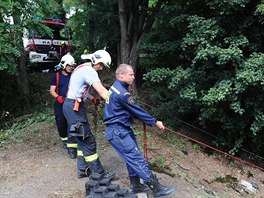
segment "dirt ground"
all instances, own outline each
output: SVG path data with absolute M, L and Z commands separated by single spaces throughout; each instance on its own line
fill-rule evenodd
M 227 158 L 220 155 L 213 155 L 209 156 L 200 150 L 195 148 L 190 142 L 177 139 L 175 144 L 167 143 L 165 139 L 161 139 L 157 134 L 162 132 L 148 128 L 148 133 L 153 134 L 149 136 L 148 147 L 148 158 L 151 163 L 164 166 L 163 173 L 156 172 L 162 184 L 177 187 L 177 193 L 172 197 L 179 198 L 207 198 L 216 197 L 227 198 L 250 197 L 264 197 L 264 173 L 257 169 L 237 162 L 231 161 Z M 63 149 L 54 124 L 39 123 L 29 127 L 37 129 L 32 136 L 22 137 L 22 143 L 6 146 L 0 149 L 0 198 L 85 198 L 85 183 L 89 180 L 86 178 L 78 179 L 76 175 L 76 160 L 69 158 L 65 149 Z M 112 183 L 118 183 L 124 188 L 129 188 L 129 182 L 124 164 L 117 154 L 103 138 L 103 127 L 96 134 L 99 152 L 101 161 L 106 170 L 115 172 L 118 178 Z M 258 187 L 257 191 L 252 192 L 244 187 L 240 184 L 242 180 L 255 183 Z M 142 145 L 142 138 L 137 141 Z M 147 197 L 142 194 L 138 197 Z

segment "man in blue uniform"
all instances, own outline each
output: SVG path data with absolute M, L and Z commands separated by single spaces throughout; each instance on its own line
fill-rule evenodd
M 164 130 L 163 123 L 152 117 L 136 103 L 133 97 L 128 90 L 129 85 L 133 83 L 134 79 L 134 74 L 132 66 L 125 64 L 118 65 L 116 72 L 116 80 L 111 87 L 109 91 L 109 97 L 105 104 L 104 113 L 104 123 L 107 125 L 105 137 L 126 163 L 127 168 L 130 180 L 130 185 L 132 192 L 137 193 L 152 190 L 154 197 L 158 197 L 170 195 L 176 192 L 175 188 L 166 187 L 160 184 L 156 177 L 149 168 L 149 166 L 140 152 L 138 146 L 135 136 L 131 128 L 133 122 L 133 118 L 137 118 L 150 126 L 154 126 L 160 129 Z M 147 185 L 147 186 L 140 183 L 140 177 Z
M 64 99 L 66 95 L 71 74 L 73 70 L 76 65 L 74 58 L 69 54 L 67 54 L 62 57 L 60 62 L 58 66 L 61 69 L 51 76 L 50 91 L 50 95 L 55 99 L 54 104 L 55 122 L 56 120 L 57 129 L 60 137 L 63 142 L 64 149 L 68 149 L 69 157 L 74 160 L 77 156 L 77 141 L 75 137 L 68 137 L 67 127 L 67 121 L 65 117 L 64 116 L 62 108 L 63 107 Z
M 92 86 L 104 100 L 106 99 L 108 92 L 102 84 L 98 76 L 97 71 L 103 70 L 104 67 L 110 67 L 111 62 L 111 58 L 108 52 L 104 50 L 98 50 L 92 54 L 88 55 L 87 62 L 77 67 L 72 74 L 71 77 L 67 94 L 63 107 L 63 111 L 69 125 L 70 130 L 69 134 L 76 137 L 78 142 L 77 153 L 77 177 L 80 178 L 88 177 L 91 172 L 103 174 L 105 178 L 110 178 L 110 179 L 114 177 L 114 173 L 106 174 L 103 167 L 100 162 L 99 157 L 96 150 L 96 141 L 89 124 L 84 104 L 88 99 L 92 101 L 96 105 L 100 104 L 98 99 L 89 94 L 89 90 Z

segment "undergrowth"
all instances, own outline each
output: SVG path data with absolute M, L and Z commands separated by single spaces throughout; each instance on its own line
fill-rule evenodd
M 0 130 L 0 148 L 8 144 L 12 141 L 12 144 L 17 143 L 21 143 L 19 142 L 23 141 L 23 136 L 21 139 L 21 135 L 22 133 L 25 138 L 31 131 L 35 131 L 38 129 L 34 129 L 33 130 L 32 125 L 36 123 L 41 123 L 43 122 L 50 123 L 54 122 L 54 118 L 53 113 L 51 109 L 46 109 L 46 111 L 44 112 L 36 112 L 26 115 L 19 117 L 19 119 L 10 126 L 7 126 L 1 129 Z M 30 127 L 31 125 L 32 130 L 24 130 L 25 128 Z M 15 138 L 18 137 L 20 138 Z

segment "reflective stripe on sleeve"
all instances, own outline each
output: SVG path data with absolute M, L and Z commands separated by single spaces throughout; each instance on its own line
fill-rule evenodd
M 120 90 L 119 92 L 114 86 L 111 86 L 110 90 L 111 89 L 119 95 L 120 94 Z

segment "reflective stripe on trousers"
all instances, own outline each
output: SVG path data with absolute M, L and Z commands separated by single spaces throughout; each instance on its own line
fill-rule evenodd
M 68 137 L 62 138 L 61 136 L 61 139 L 63 142 L 68 140 Z
M 67 143 L 67 148 L 77 148 L 77 143 Z
M 86 162 L 91 162 L 98 159 L 98 157 L 99 157 L 97 153 L 94 154 L 89 156 L 84 156 L 82 151 L 81 150 L 77 150 L 77 156 L 81 156 L 84 157 L 84 158 Z

